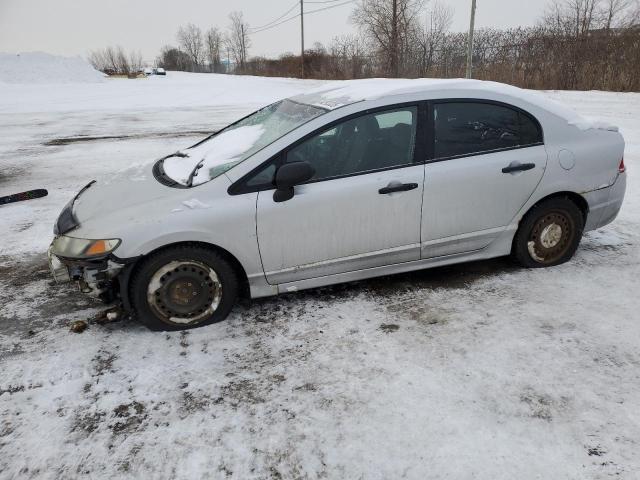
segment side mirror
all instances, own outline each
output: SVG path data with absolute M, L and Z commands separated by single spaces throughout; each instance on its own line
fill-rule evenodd
M 281 202 L 289 200 L 294 196 L 294 186 L 303 183 L 313 177 L 315 171 L 309 163 L 303 161 L 301 162 L 294 162 L 282 165 L 277 171 L 275 177 L 276 190 L 273 196 L 274 202 Z

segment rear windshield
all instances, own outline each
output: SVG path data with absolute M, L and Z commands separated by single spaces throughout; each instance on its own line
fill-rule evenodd
M 217 177 L 263 148 L 310 120 L 326 112 L 323 108 L 299 103 L 286 99 L 259 110 L 238 122 L 227 127 L 208 139 L 165 159 L 162 164 L 164 175 L 184 186 L 196 186 Z

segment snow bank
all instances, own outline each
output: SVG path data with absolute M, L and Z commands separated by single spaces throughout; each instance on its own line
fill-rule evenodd
M 96 70 L 83 59 L 79 57 L 63 57 L 40 52 L 30 52 L 13 55 L 15 54 L 0 53 L 0 82 L 4 83 L 19 84 L 95 83 L 104 81 L 104 74 Z
M 219 117 L 214 110 L 223 106 L 234 105 L 237 113 L 229 119 L 236 120 L 259 108 L 283 98 L 301 93 L 322 83 L 321 81 L 278 78 L 263 78 L 247 76 L 169 71 L 166 76 L 151 76 L 143 80 L 127 80 L 107 79 L 101 83 L 52 84 L 46 88 L 33 88 L 33 84 L 5 84 L 0 90 L 0 113 L 55 112 L 66 111 L 86 112 L 103 111 L 160 111 L 169 116 L 172 108 L 178 111 L 170 118 L 164 118 L 159 121 L 157 115 L 145 117 L 145 124 L 155 120 L 164 125 L 180 123 L 175 115 L 181 115 L 180 121 L 187 122 L 193 117 L 193 112 L 187 112 L 186 108 L 200 109 L 207 108 L 212 109 L 207 124 L 216 124 L 215 119 Z M 130 133 L 130 127 L 123 133 Z

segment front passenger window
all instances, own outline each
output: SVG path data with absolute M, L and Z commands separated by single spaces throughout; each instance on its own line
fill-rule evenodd
M 285 162 L 306 161 L 314 168 L 315 174 L 312 180 L 317 180 L 412 164 L 413 160 L 417 121 L 417 107 L 412 106 L 394 110 L 390 110 L 364 115 L 345 121 L 310 138 L 290 150 L 286 155 Z

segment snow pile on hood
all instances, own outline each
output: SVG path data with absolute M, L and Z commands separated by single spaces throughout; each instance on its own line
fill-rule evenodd
M 181 151 L 178 155 L 167 158 L 163 163 L 163 167 L 166 174 L 183 185 L 187 185 L 191 173 L 197 165 L 201 165 L 200 169 L 194 174 L 193 185 L 201 184 L 220 175 L 240 161 L 244 159 L 245 156 L 258 141 L 265 131 L 263 125 L 248 125 L 226 130 L 208 140 L 194 147 Z
M 17 54 L 0 53 L 0 82 L 11 84 L 49 84 L 72 83 L 95 83 L 104 81 L 104 74 L 96 70 L 81 57 L 63 57 L 40 52 L 29 52 Z

